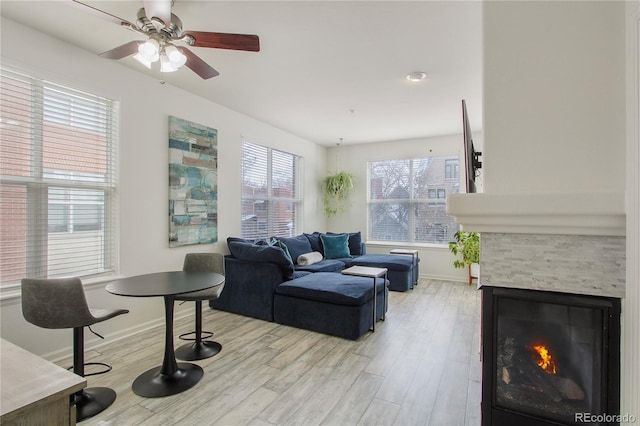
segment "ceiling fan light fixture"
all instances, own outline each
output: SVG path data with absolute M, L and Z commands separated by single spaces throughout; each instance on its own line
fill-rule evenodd
M 181 67 L 185 64 L 187 59 L 180 49 L 171 44 L 167 44 L 164 49 L 164 52 L 168 59 L 171 64 L 177 69 Z
M 152 61 L 149 60 L 144 57 L 139 53 L 138 53 L 133 56 L 133 58 L 149 69 L 151 69 L 151 67 Z
M 138 46 L 138 53 L 144 58 L 152 62 L 157 61 L 160 49 L 160 45 L 158 41 L 152 38 L 143 43 Z
M 164 73 L 169 72 L 174 72 L 178 70 L 178 66 L 177 68 L 170 60 L 167 55 L 163 53 L 163 54 L 160 55 L 160 71 Z

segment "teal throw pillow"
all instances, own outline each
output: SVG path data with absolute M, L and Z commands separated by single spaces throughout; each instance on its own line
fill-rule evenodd
M 291 263 L 295 264 L 295 261 L 293 260 L 291 255 L 286 245 L 281 241 L 273 237 L 269 243 L 270 246 L 280 247 L 284 252 L 286 257 L 291 261 Z
M 350 252 L 348 244 L 349 234 L 336 234 L 332 235 L 322 234 L 320 237 L 324 247 L 324 258 L 329 259 L 350 258 Z

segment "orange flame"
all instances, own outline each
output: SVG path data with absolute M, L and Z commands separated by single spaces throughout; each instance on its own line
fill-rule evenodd
M 556 365 L 552 358 L 547 347 L 543 345 L 533 345 L 532 348 L 538 356 L 537 356 L 535 360 L 537 364 L 542 369 L 549 374 L 556 375 Z

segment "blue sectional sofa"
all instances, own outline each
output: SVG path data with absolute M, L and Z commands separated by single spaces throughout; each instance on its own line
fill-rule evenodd
M 212 308 L 356 340 L 372 326 L 373 312 L 373 279 L 369 278 L 343 275 L 342 270 L 353 265 L 386 267 L 389 271 L 387 282 L 382 277 L 376 280 L 376 312 L 378 321 L 383 318 L 387 292 L 395 283 L 402 292 L 413 286 L 414 273 L 417 263 L 412 257 L 392 255 L 367 255 L 365 244 L 361 242 L 360 233 L 338 234 L 321 234 L 316 232 L 287 238 L 273 238 L 269 240 L 251 240 L 231 237 L 227 241 L 230 253 L 225 258 L 225 288 L 219 298 L 208 302 Z M 312 252 L 321 253 L 321 260 L 307 265 L 298 263 L 299 257 Z

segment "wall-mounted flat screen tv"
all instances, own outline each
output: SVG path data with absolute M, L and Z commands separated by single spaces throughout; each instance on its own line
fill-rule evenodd
M 483 153 L 475 151 L 469 122 L 467 109 L 465 100 L 463 98 L 462 103 L 463 132 L 466 179 L 466 193 L 476 193 L 476 186 L 475 181 L 481 167 L 482 167 L 482 162 L 478 160 Z

